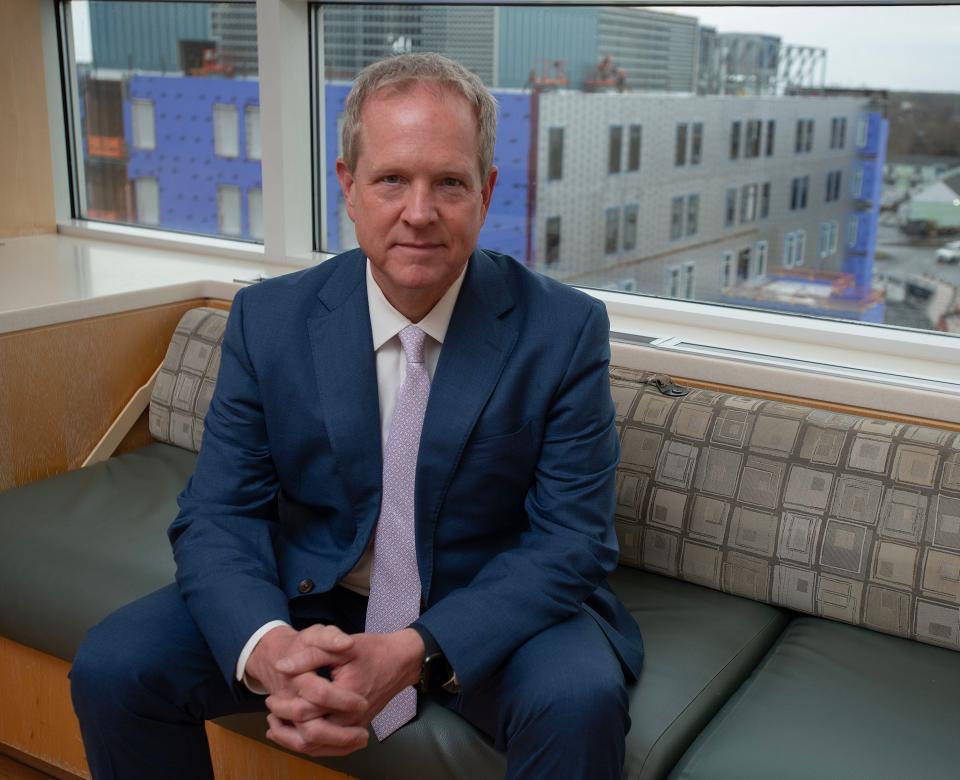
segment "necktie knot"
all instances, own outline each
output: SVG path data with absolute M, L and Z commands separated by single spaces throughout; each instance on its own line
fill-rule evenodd
M 414 325 L 410 325 L 400 331 L 399 336 L 406 358 L 407 363 L 424 363 L 424 348 L 426 333 L 418 327 Z

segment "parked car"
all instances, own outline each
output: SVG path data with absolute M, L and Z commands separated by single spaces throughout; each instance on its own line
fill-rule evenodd
M 936 255 L 937 262 L 948 263 L 955 263 L 960 262 L 960 240 L 950 242 L 937 250 Z

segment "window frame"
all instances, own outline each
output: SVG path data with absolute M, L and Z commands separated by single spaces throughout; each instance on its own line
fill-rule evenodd
M 311 42 L 307 32 L 313 29 L 308 0 L 239 0 L 257 3 L 257 22 L 263 178 L 262 184 L 264 244 L 258 245 L 210 236 L 192 236 L 164 230 L 108 225 L 74 217 L 74 211 L 83 201 L 83 173 L 71 171 L 71 159 L 81 159 L 79 134 L 70 131 L 78 116 L 76 82 L 61 63 L 70 54 L 70 20 L 62 0 L 40 3 L 43 67 L 53 180 L 53 199 L 58 233 L 148 250 L 156 247 L 219 258 L 235 258 L 267 266 L 308 267 L 331 256 L 314 250 L 314 216 L 311 147 L 313 133 L 310 102 L 302 97 L 310 92 Z M 917 332 L 891 327 L 799 316 L 695 302 L 662 302 L 658 297 L 588 290 L 621 319 L 641 321 L 646 317 L 667 318 L 678 330 L 705 318 L 715 324 L 714 333 L 738 334 L 756 329 L 758 323 L 768 324 L 782 340 L 784 354 L 790 356 L 791 342 L 834 344 L 839 333 L 851 354 L 866 351 L 879 356 L 913 358 L 920 352 L 935 365 L 954 365 L 960 352 L 960 339 L 937 332 Z M 851 116 L 852 128 L 841 122 L 843 142 L 849 128 L 851 142 L 858 146 L 860 130 L 868 129 L 859 116 Z M 324 127 L 315 129 L 324 143 Z M 848 219 L 844 238 L 850 239 Z

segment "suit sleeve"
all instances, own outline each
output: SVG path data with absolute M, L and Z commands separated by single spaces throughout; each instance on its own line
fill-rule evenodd
M 539 632 L 577 614 L 585 600 L 617 565 L 618 545 L 614 526 L 615 476 L 620 450 L 609 383 L 609 322 L 601 303 L 593 301 L 566 363 L 566 369 L 552 399 L 546 421 L 540 457 L 524 506 L 529 525 L 517 546 L 492 557 L 468 586 L 451 592 L 422 615 L 418 621 L 434 635 L 466 691 L 486 678 L 516 649 Z
M 217 384 L 206 419 L 203 440 L 195 471 L 178 500 L 180 511 L 168 532 L 177 566 L 176 581 L 190 613 L 203 634 L 228 682 L 234 684 L 237 661 L 245 644 L 259 627 L 274 620 L 290 621 L 287 598 L 280 586 L 272 540 L 278 525 L 277 507 L 278 479 L 270 451 L 258 384 L 245 344 L 242 289 L 235 298 L 226 327 Z

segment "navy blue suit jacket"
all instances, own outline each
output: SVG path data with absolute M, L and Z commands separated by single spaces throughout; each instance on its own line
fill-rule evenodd
M 478 250 L 472 255 L 435 372 L 422 433 L 415 489 L 417 556 L 425 607 L 420 622 L 433 634 L 467 690 L 486 678 L 521 644 L 544 629 L 585 609 L 603 628 L 631 680 L 639 672 L 643 649 L 637 625 L 604 582 L 617 563 L 618 546 L 613 523 L 615 472 L 619 449 L 608 379 L 608 323 L 604 307 L 586 295 L 538 275 L 507 256 Z M 382 472 L 378 391 L 362 253 L 352 250 L 308 270 L 262 282 L 237 294 L 228 320 L 219 375 L 195 472 L 179 499 L 180 513 L 170 529 L 181 593 L 228 680 L 233 680 L 238 655 L 250 636 L 268 620 L 288 619 L 302 580 L 312 579 L 315 593 L 328 591 L 353 568 L 370 541 L 379 513 Z

